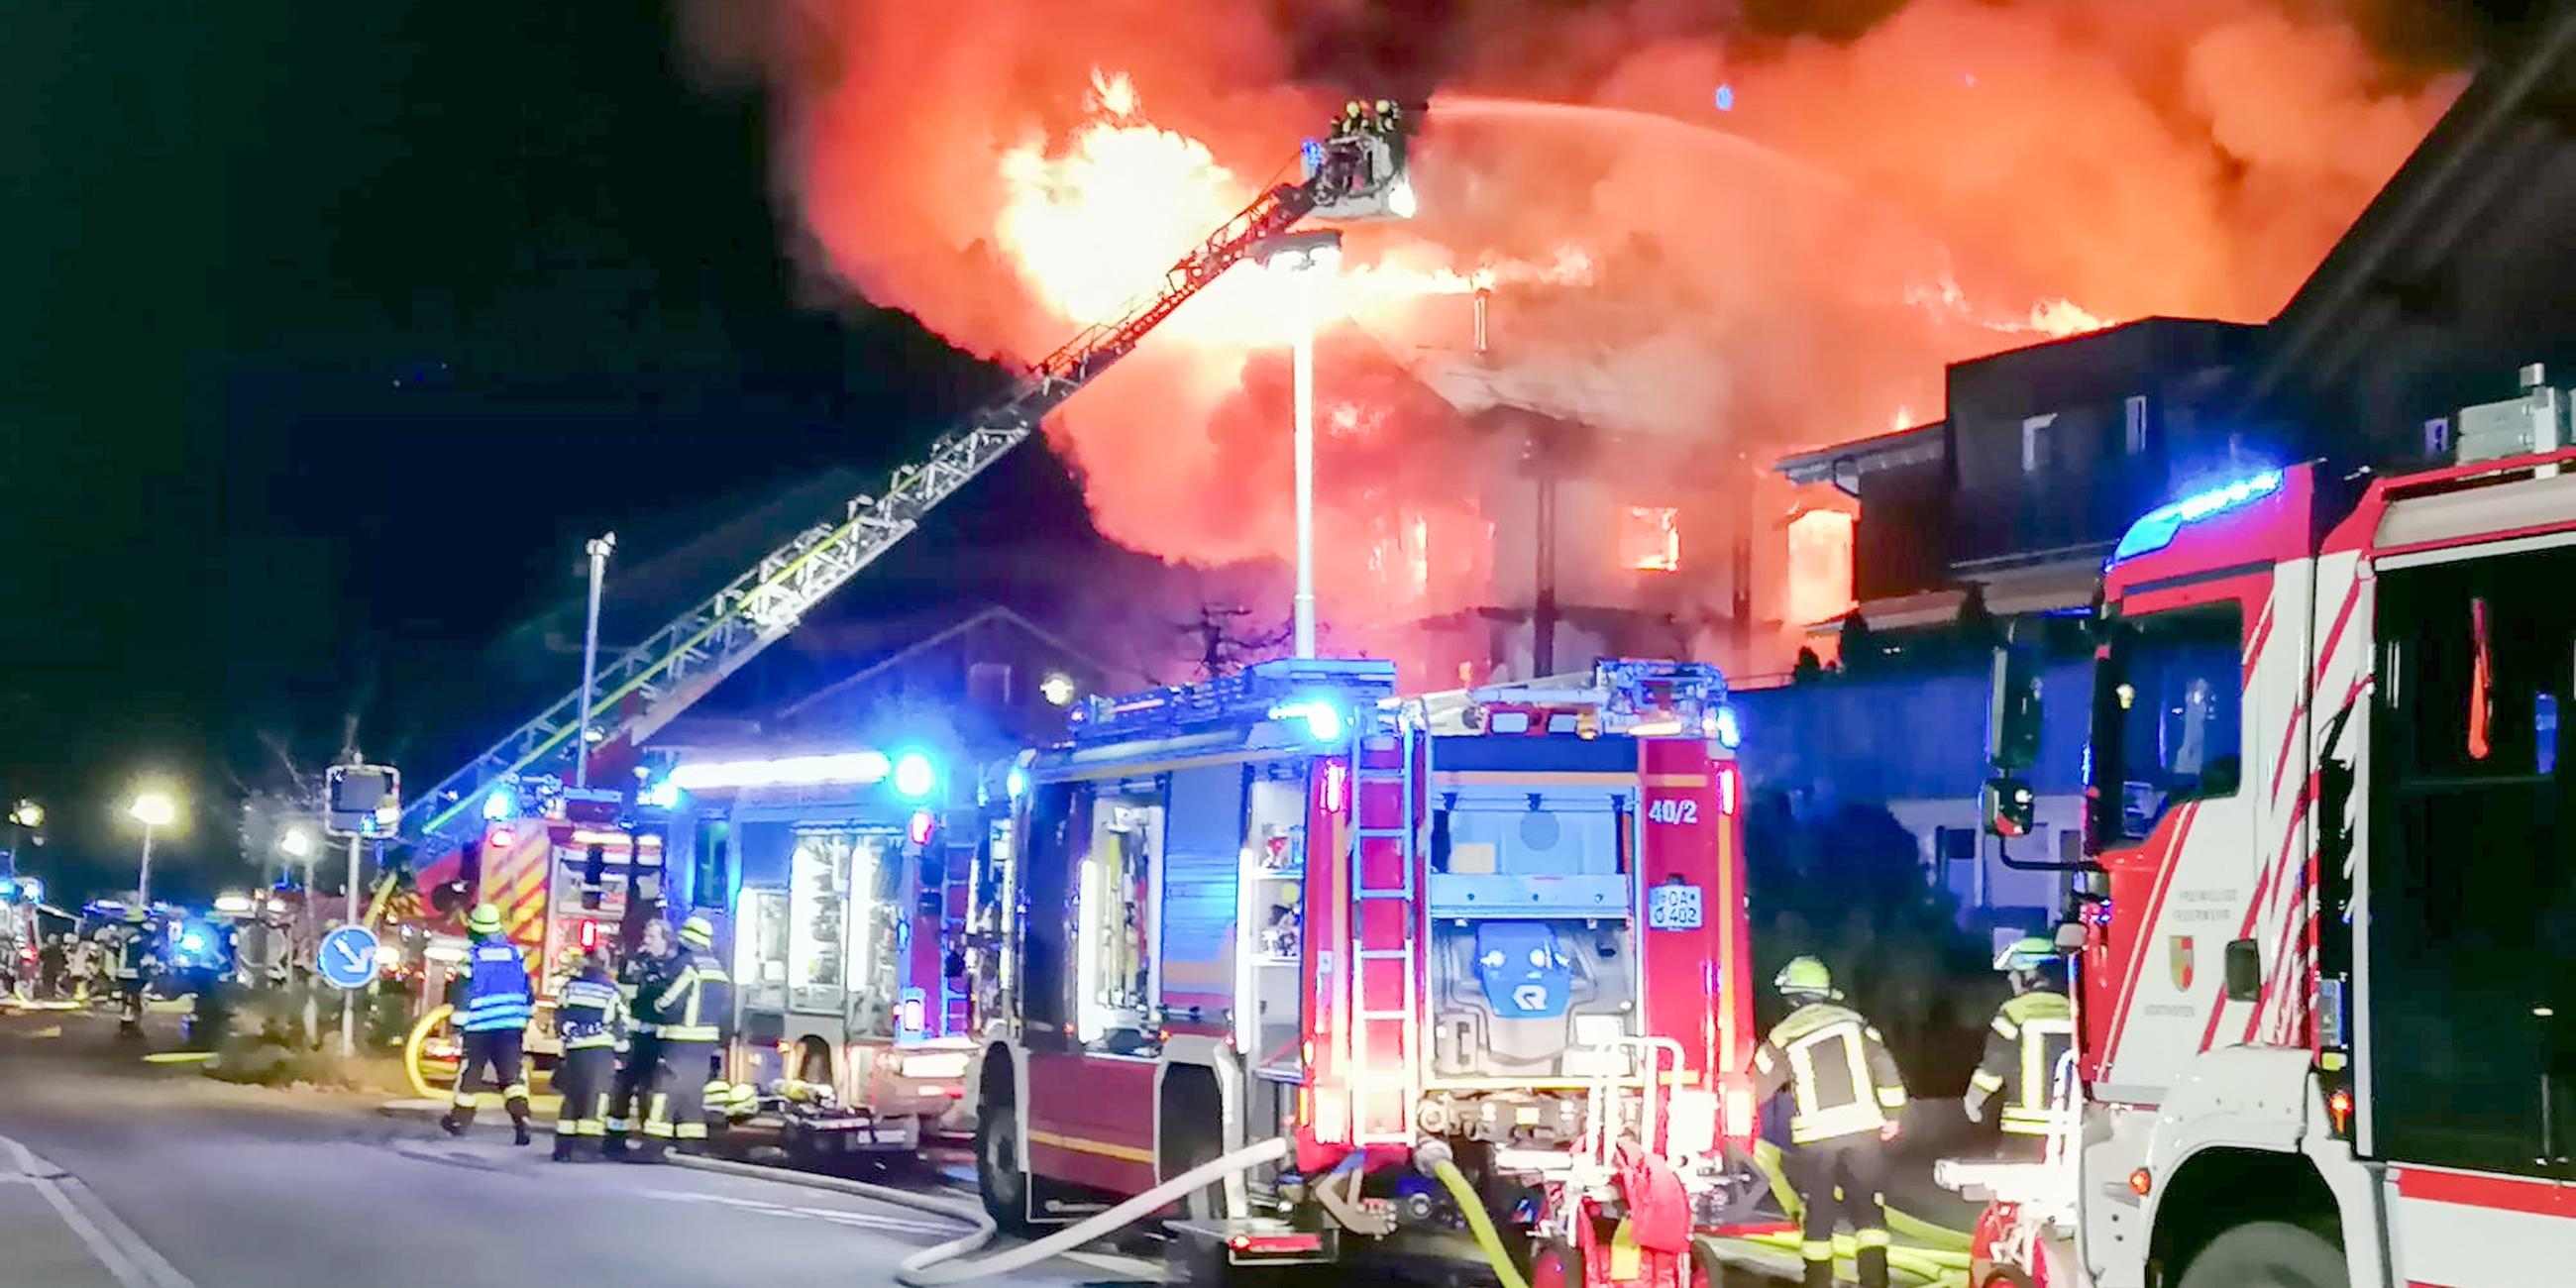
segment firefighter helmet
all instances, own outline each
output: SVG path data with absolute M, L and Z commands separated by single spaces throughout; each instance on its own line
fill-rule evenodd
M 2018 972 L 2039 969 L 2057 957 L 2057 948 L 2051 940 L 2037 936 L 2027 936 L 2013 942 L 2000 952 L 1994 960 L 1993 968 L 2000 972 Z
M 124 917 L 124 921 L 129 924 L 140 925 L 146 923 L 148 916 L 146 910 L 140 907 L 133 907 L 126 910 Z
M 497 906 L 489 903 L 479 903 L 472 909 L 465 924 L 470 933 L 480 936 L 498 935 L 502 929 L 501 915 Z
M 1775 989 L 1787 996 L 1811 996 L 1820 998 L 1832 996 L 1835 990 L 1829 969 L 1821 960 L 1811 955 L 1802 955 L 1792 959 L 1780 970 L 1773 981 Z
M 1381 116 L 1392 118 L 1397 112 L 1397 105 L 1390 99 L 1378 99 L 1375 105 L 1375 112 Z
M 692 915 L 684 921 L 677 935 L 683 944 L 704 949 L 712 946 L 714 931 L 712 923 L 704 916 Z

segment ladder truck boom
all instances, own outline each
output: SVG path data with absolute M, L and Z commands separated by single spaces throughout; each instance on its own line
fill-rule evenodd
M 639 745 L 796 626 L 805 613 L 908 536 L 931 510 L 1033 434 L 1043 418 L 1131 352 L 1166 318 L 1261 245 L 1313 213 L 1354 218 L 1411 208 L 1400 139 L 1391 134 L 1343 134 L 1307 150 L 1307 174 L 1300 182 L 1274 185 L 1167 269 L 1162 282 L 1118 317 L 1092 325 L 1030 367 L 1012 389 L 936 440 L 924 457 L 895 471 L 882 495 L 852 498 L 842 518 L 803 530 L 697 605 L 600 667 L 590 714 L 603 744 Z M 582 724 L 578 688 L 544 709 L 408 804 L 401 831 L 416 840 L 439 836 L 468 811 L 491 784 L 568 754 Z

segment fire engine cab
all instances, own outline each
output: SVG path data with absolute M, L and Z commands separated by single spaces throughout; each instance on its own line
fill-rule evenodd
M 1500 690 L 1400 699 L 1385 661 L 1277 660 L 1212 683 L 1096 700 L 1076 713 L 1070 742 L 1022 758 L 1010 858 L 983 887 L 996 904 L 980 971 L 977 1175 L 986 1209 L 1006 1229 L 1075 1220 L 1260 1142 L 1285 1138 L 1290 1148 L 1189 1198 L 1179 1230 L 1229 1264 L 1335 1261 L 1389 1235 L 1475 1228 L 1491 1253 L 1497 1216 L 1545 1239 L 1589 1242 L 1593 1227 L 1572 1217 L 1583 1167 L 1628 1137 L 1670 1160 L 1710 1213 L 1754 1182 L 1723 1162 L 1722 1138 L 1749 1139 L 1755 1115 L 1741 1074 L 1753 1047 L 1737 767 L 1723 681 L 1711 667 L 1671 662 L 1605 661 L 1589 676 Z
M 2576 1261 L 2576 979 L 2566 967 L 2576 934 L 2576 814 L 2559 719 L 2576 679 L 2576 453 L 2562 448 L 2560 396 L 2536 383 L 2527 397 L 2462 413 L 2457 464 L 2410 474 L 2344 473 L 2313 463 L 2257 474 L 2149 513 L 2121 539 L 2104 575 L 2090 754 L 2089 861 L 2076 877 L 2078 918 L 2059 935 L 2080 969 L 2078 1045 L 2060 1079 L 2066 1108 L 2052 1158 L 2038 1165 L 1943 1164 L 1945 1180 L 1992 1196 L 1975 1282 L 2200 1288 L 2247 1283 L 2477 1287 L 2563 1281 Z M 2008 778 L 1991 786 L 1990 822 L 2012 834 L 2017 794 Z

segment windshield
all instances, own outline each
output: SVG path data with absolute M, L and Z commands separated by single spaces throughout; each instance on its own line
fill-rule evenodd
M 2092 785 L 2101 789 L 2097 832 L 2108 840 L 2134 841 L 2145 838 L 2167 811 L 2186 801 L 2233 795 L 2241 775 L 2241 606 L 2230 602 L 2133 617 L 2117 624 L 2096 685 Z

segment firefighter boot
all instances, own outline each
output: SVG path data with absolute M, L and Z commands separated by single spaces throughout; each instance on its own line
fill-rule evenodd
M 1802 1288 L 1835 1288 L 1834 1257 L 1830 1241 L 1823 1243 L 1821 1250 L 1811 1241 L 1802 1247 L 1802 1254 L 1804 1271 Z
M 523 1147 L 529 1145 L 532 1139 L 529 1123 L 528 1101 L 523 1097 L 514 1097 L 507 1102 L 513 1128 L 513 1145 Z
M 1858 1281 L 1862 1288 L 1889 1288 L 1890 1278 L 1887 1243 L 1883 1242 L 1865 1243 L 1858 1249 L 1856 1258 Z

